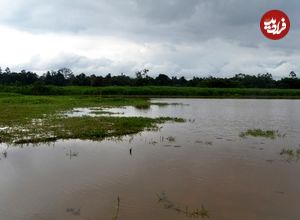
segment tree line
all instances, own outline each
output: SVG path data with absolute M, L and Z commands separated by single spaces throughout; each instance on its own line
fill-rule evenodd
M 148 75 L 149 70 L 147 69 L 135 72 L 135 77 L 130 77 L 123 74 L 113 76 L 110 73 L 105 76 L 87 75 L 83 73 L 75 75 L 70 68 L 62 68 L 56 71 L 49 71 L 40 76 L 34 72 L 23 70 L 19 72 L 14 72 L 7 68 L 3 71 L 0 66 L 0 85 L 48 85 L 65 86 L 69 85 L 80 86 L 182 86 L 216 88 L 277 88 L 296 89 L 300 89 L 300 78 L 297 77 L 296 73 L 292 71 L 289 75 L 278 80 L 273 79 L 272 74 L 268 73 L 263 74 L 251 75 L 240 73 L 232 77 L 224 78 L 210 76 L 208 77 L 194 77 L 191 79 L 187 79 L 184 77 L 170 77 L 164 74 L 160 74 L 156 77 L 152 77 Z

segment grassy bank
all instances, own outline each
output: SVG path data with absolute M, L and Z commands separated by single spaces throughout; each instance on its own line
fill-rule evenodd
M 248 88 L 210 88 L 188 87 L 178 87 L 156 86 L 131 87 L 127 86 L 94 87 L 64 86 L 66 87 L 50 86 L 42 86 L 28 86 L 24 87 L 10 86 L 0 86 L 0 92 L 24 94 L 29 95 L 91 95 L 114 96 L 136 96 L 159 97 L 210 97 L 233 98 L 300 98 L 300 89 L 270 89 Z
M 75 138 L 95 140 L 100 140 L 106 137 L 117 136 L 136 133 L 148 129 L 153 129 L 157 127 L 157 124 L 167 121 L 181 121 L 177 119 L 167 118 L 158 118 L 154 119 L 150 118 L 132 117 L 103 117 L 105 116 L 93 117 L 88 116 L 82 117 L 66 117 L 59 113 L 70 110 L 77 107 L 104 107 L 131 106 L 142 107 L 151 105 L 149 100 L 144 98 L 105 98 L 97 96 L 83 96 L 79 95 L 75 96 L 34 96 L 9 93 L 0 93 L 0 142 L 11 143 L 32 143 L 54 141 L 58 139 L 66 139 Z

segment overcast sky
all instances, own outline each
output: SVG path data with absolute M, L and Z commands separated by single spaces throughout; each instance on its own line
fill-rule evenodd
M 271 72 L 275 78 L 285 76 L 292 70 L 300 74 L 300 13 L 300 0 L 294 0 L 225 0 L 52 0 L 0 0 L 0 65 L 3 69 L 7 66 L 14 70 L 28 69 L 41 73 L 47 70 L 56 70 L 62 67 L 69 67 L 76 73 L 84 72 L 88 74 L 106 75 L 108 73 L 133 75 L 135 71 L 145 68 L 150 69 L 150 75 L 156 75 L 160 73 L 189 77 L 194 76 L 231 76 L 240 72 L 251 74 Z M 277 41 L 268 40 L 262 34 L 259 27 L 261 16 L 270 9 L 279 9 L 285 11 L 291 20 L 291 28 L 289 33 L 284 39 Z

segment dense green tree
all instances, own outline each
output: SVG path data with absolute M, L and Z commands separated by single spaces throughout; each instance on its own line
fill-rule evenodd
M 254 75 L 250 75 L 242 73 L 237 74 L 233 77 L 229 78 L 211 77 L 194 77 L 191 79 L 187 79 L 182 76 L 178 78 L 176 76 L 170 77 L 164 74 L 160 74 L 155 78 L 148 76 L 149 69 L 140 70 L 136 72 L 136 77 L 134 78 L 122 74 L 118 75 L 107 74 L 105 77 L 93 75 L 89 76 L 84 73 L 77 75 L 74 74 L 70 68 L 62 68 L 57 71 L 49 71 L 41 76 L 39 76 L 35 73 L 25 70 L 18 72 L 13 72 L 7 67 L 4 72 L 0 69 L 0 84 L 5 85 L 35 85 L 36 91 L 45 91 L 44 85 L 52 85 L 63 86 L 67 85 L 90 86 L 149 86 L 153 85 L 162 86 L 184 86 L 220 88 L 285 88 L 300 89 L 300 80 L 294 71 L 291 72 L 288 77 L 285 77 L 279 80 L 274 80 L 271 74 L 269 73 Z
M 167 75 L 163 74 L 159 74 L 158 77 L 155 78 L 155 82 L 157 86 L 158 85 L 167 86 L 172 84 L 172 81 Z
M 5 70 L 5 73 L 10 74 L 11 72 L 10 68 L 7 67 Z
M 289 75 L 290 78 L 297 78 L 297 76 L 295 72 L 293 71 L 291 71 Z

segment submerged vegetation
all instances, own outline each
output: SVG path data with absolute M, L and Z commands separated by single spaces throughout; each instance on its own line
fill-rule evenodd
M 93 117 L 89 116 L 77 117 L 68 117 L 61 112 L 69 111 L 77 107 L 98 107 L 131 106 L 151 105 L 148 99 L 140 98 L 105 98 L 97 96 L 32 96 L 13 94 L 0 94 L 0 113 L 2 116 L 0 119 L 0 138 L 2 142 L 19 144 L 30 143 L 47 142 L 54 141 L 58 139 L 78 139 L 100 140 L 106 137 L 118 136 L 137 133 L 146 129 L 153 129 L 157 128 L 157 124 L 167 121 L 171 121 L 182 122 L 182 119 L 165 117 L 161 118 L 123 117 L 101 116 Z
M 280 153 L 281 156 L 285 156 L 286 157 L 286 161 L 290 162 L 293 161 L 298 161 L 300 158 L 300 148 L 296 149 L 292 149 L 288 148 L 290 149 L 283 148 Z
M 170 136 L 166 138 L 169 142 L 175 142 L 175 137 L 171 136 Z
M 274 139 L 278 137 L 284 137 L 285 135 L 286 134 L 282 134 L 277 130 L 270 130 L 254 129 L 248 129 L 247 131 L 243 132 L 241 132 L 239 136 L 242 137 L 252 136 L 253 137 L 262 137 Z
M 201 208 L 191 209 L 187 206 L 186 206 L 183 208 L 173 202 L 168 199 L 165 193 L 160 193 L 162 194 L 157 194 L 159 204 L 160 203 L 162 203 L 165 209 L 173 210 L 179 213 L 183 214 L 187 217 L 192 218 L 210 218 L 210 217 L 207 210 L 205 209 L 203 205 L 201 205 Z
M 73 215 L 74 216 L 80 216 L 81 210 L 79 207 L 78 209 L 72 208 L 67 208 L 66 211 L 67 212 Z
M 116 220 L 118 219 L 120 204 L 120 198 L 118 195 L 117 200 L 116 212 L 114 214 L 113 218 L 111 219 Z

